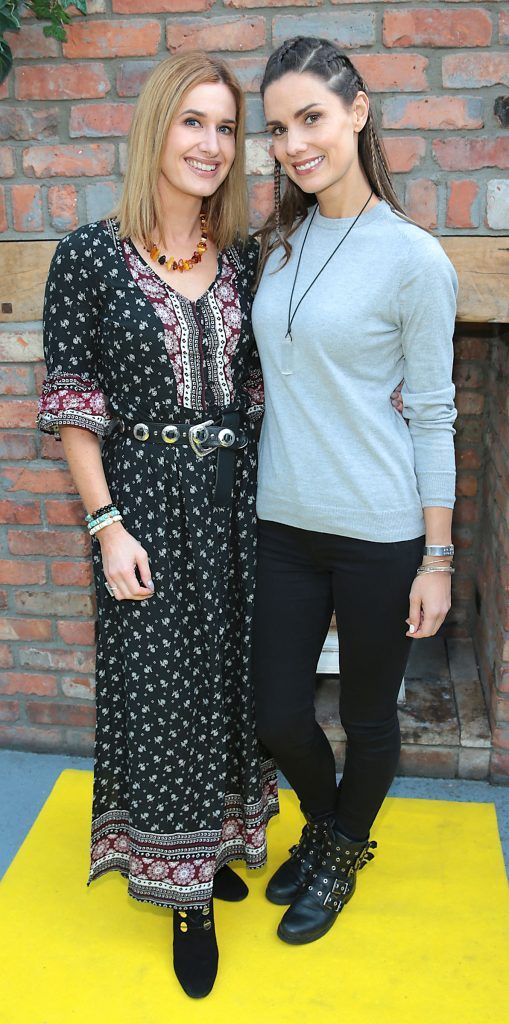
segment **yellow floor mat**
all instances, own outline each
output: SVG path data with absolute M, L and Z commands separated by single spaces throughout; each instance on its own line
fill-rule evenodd
M 108 874 L 86 889 L 91 788 L 90 772 L 64 771 L 0 886 L 0 1024 L 175 1024 L 184 1020 L 189 1024 L 377 1024 L 506 1024 L 509 1020 L 509 896 L 493 805 L 388 798 L 372 835 L 380 842 L 376 859 L 359 874 L 357 893 L 326 938 L 305 947 L 288 947 L 274 935 L 282 911 L 264 899 L 264 885 L 300 831 L 300 816 L 294 794 L 282 792 L 282 814 L 269 827 L 270 863 L 263 871 L 246 873 L 252 895 L 238 905 L 215 904 L 221 967 L 213 994 L 203 1001 L 191 1001 L 180 990 L 171 968 L 171 911 L 138 903 L 127 897 L 125 880 L 117 874 Z

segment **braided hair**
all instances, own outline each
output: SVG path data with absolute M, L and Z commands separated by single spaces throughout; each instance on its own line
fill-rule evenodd
M 328 40 L 312 37 L 295 37 L 285 41 L 269 58 L 261 86 L 262 99 L 268 86 L 288 73 L 310 73 L 323 80 L 331 90 L 349 106 L 353 103 L 359 91 L 369 93 L 365 82 L 349 58 Z M 282 198 L 280 191 L 281 168 L 277 160 L 274 175 L 274 209 L 263 226 L 257 233 L 260 239 L 261 255 L 259 277 L 270 253 L 282 245 L 284 250 L 283 265 L 288 261 L 292 248 L 289 238 L 306 217 L 308 210 L 316 201 L 314 194 L 305 193 L 296 183 L 288 179 Z M 376 129 L 370 106 L 366 123 L 359 135 L 359 159 L 370 186 L 376 196 L 385 200 L 399 214 L 406 217 L 392 184 L 386 155 Z

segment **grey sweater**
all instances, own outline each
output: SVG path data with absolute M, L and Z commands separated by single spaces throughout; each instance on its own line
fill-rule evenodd
M 285 342 L 289 300 L 299 253 L 311 213 L 291 239 L 293 250 L 289 263 L 279 271 L 281 249 L 270 257 L 254 301 L 253 324 L 264 376 L 266 408 L 261 437 L 257 510 L 259 517 L 305 529 L 374 541 L 392 542 L 412 539 L 424 533 L 423 507 L 432 506 L 454 507 L 455 473 L 454 450 L 454 388 L 451 379 L 457 283 L 455 271 L 437 240 L 395 214 L 383 201 L 363 215 L 303 301 L 292 324 L 293 343 Z M 313 278 L 352 223 L 354 218 L 328 219 L 316 212 L 308 236 L 295 289 L 292 311 Z M 404 419 L 390 403 L 390 393 L 403 378 Z

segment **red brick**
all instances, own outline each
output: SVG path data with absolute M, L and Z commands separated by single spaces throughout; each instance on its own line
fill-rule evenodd
M 139 95 L 141 89 L 149 75 L 157 65 L 159 61 L 149 60 L 143 61 L 137 60 L 135 61 L 127 61 L 119 66 L 116 78 L 116 90 L 118 95 L 122 97 L 130 97 Z
M 350 49 L 354 47 L 368 46 L 375 43 L 375 12 L 372 5 L 364 11 L 345 11 L 321 12 L 311 11 L 288 15 L 275 16 L 272 21 L 272 40 L 273 46 L 278 46 L 290 37 L 300 36 L 325 37 L 333 41 L 342 49 Z
M 87 587 L 91 585 L 93 577 L 92 572 L 92 567 L 90 562 L 54 562 L 51 567 L 52 579 L 55 584 L 59 586 L 83 586 Z
M 63 695 L 72 698 L 89 700 L 93 700 L 95 695 L 95 681 L 93 676 L 89 677 L 64 677 L 61 681 L 61 688 Z
M 23 25 L 22 32 L 6 32 L 5 38 L 9 45 L 15 59 L 56 57 L 59 53 L 59 49 L 57 41 L 51 37 L 44 36 L 43 25 Z
M 49 136 L 57 136 L 59 119 L 58 109 L 54 107 L 43 110 L 17 107 L 10 107 L 2 106 L 0 110 L 0 139 L 12 139 L 17 141 L 32 140 L 39 140 Z
M 9 80 L 7 79 L 2 83 L 0 85 L 0 101 L 9 97 Z
M 71 705 L 40 702 L 27 702 L 27 714 L 30 722 L 40 724 L 82 726 L 93 726 L 95 722 L 95 710 L 87 706 Z
M 505 781 L 509 775 L 509 752 L 505 753 L 499 750 L 494 749 L 491 756 L 490 767 L 490 774 L 493 781 L 501 780 Z
M 20 693 L 31 694 L 41 696 L 56 696 L 57 692 L 57 682 L 55 676 L 46 674 L 36 674 L 17 672 L 5 672 L 0 674 L 0 693 L 13 694 Z
M 486 11 L 469 7 L 467 17 L 464 10 L 452 11 L 435 9 L 428 7 L 424 8 L 385 12 L 383 20 L 383 41 L 385 46 L 405 47 L 409 46 L 436 47 L 486 46 L 490 44 L 492 35 L 492 24 L 490 16 Z
M 456 525 L 460 525 L 476 523 L 478 518 L 477 505 L 476 503 L 467 498 L 458 498 L 455 505 L 454 514 L 454 522 Z
M 95 622 L 80 622 L 76 621 L 62 620 L 57 623 L 57 630 L 60 637 L 65 642 L 69 644 L 77 644 L 81 646 L 93 646 L 95 643 Z
M 37 410 L 37 402 L 34 400 L 0 399 L 0 428 L 9 428 L 34 427 Z
M 40 515 L 40 502 L 32 502 L 22 503 L 10 500 L 4 500 L 0 502 L 0 523 L 38 524 L 41 520 Z
M 456 404 L 459 415 L 481 415 L 484 408 L 484 395 L 479 393 L 463 390 L 458 392 L 456 399 Z
M 250 222 L 253 227 L 258 228 L 263 224 L 266 218 L 273 208 L 274 202 L 274 191 L 272 179 L 271 180 L 258 182 L 251 187 L 249 196 L 250 202 Z
M 429 88 L 426 72 L 430 61 L 422 55 L 416 54 L 389 54 L 363 53 L 353 55 L 352 59 L 359 72 L 372 92 L 402 92 L 425 91 Z
M 266 8 L 271 8 L 288 7 L 286 6 L 313 8 L 311 7 L 321 6 L 324 0 L 224 0 L 224 6 L 237 9 Z M 342 3 L 344 0 L 335 0 L 336 3 Z M 361 0 L 353 0 L 355 4 Z
M 479 212 L 476 205 L 479 194 L 479 184 L 474 180 L 464 179 L 449 181 L 448 192 L 446 227 L 465 228 L 479 227 Z
M 31 368 L 23 366 L 0 367 L 0 393 L 13 395 L 16 394 L 31 394 L 33 389 L 33 382 Z
M 494 748 L 499 748 L 509 751 L 509 730 L 508 730 L 502 726 L 492 729 L 492 743 Z
M 486 167 L 509 168 L 509 138 L 505 137 L 491 138 L 484 138 L 456 138 L 435 140 L 433 144 L 433 152 L 436 159 L 441 168 L 447 170 L 474 170 Z
M 383 119 L 382 123 L 385 128 L 396 129 L 412 128 L 429 130 L 440 129 L 464 129 L 483 128 L 482 100 L 452 96 L 438 96 L 419 98 L 408 98 L 398 96 L 385 100 L 382 106 Z
M 61 461 L 61 460 L 65 459 L 61 442 L 51 435 L 47 434 L 40 434 L 39 438 L 40 452 L 41 458 Z
M 4 431 L 0 433 L 0 459 L 11 460 L 31 460 L 37 457 L 35 437 L 31 435 Z
M 469 448 L 463 449 L 458 447 L 458 444 L 456 447 L 456 459 L 458 468 L 474 470 L 480 469 L 482 465 L 482 460 L 480 451 L 474 448 Z
M 27 66 L 18 67 L 15 72 L 15 84 L 17 99 L 58 100 L 100 98 L 108 93 L 111 87 L 104 65 L 100 63 Z
M 0 668 L 10 668 L 13 664 L 13 660 L 11 650 L 8 644 L 0 644 Z
M 11 725 L 0 726 L 0 747 L 19 750 L 26 750 L 32 752 L 41 752 L 48 751 L 60 753 L 65 748 L 65 729 L 32 727 Z
M 232 56 L 228 63 L 238 78 L 245 92 L 254 92 L 258 93 L 263 76 L 266 59 L 262 57 L 249 57 L 233 58 Z
M 77 22 L 67 28 L 67 40 L 62 47 L 64 56 L 71 59 L 88 58 L 108 58 L 130 56 L 149 56 L 158 52 L 161 35 L 161 26 L 157 20 L 129 19 L 111 21 L 107 20 Z
M 424 228 L 431 229 L 437 227 L 438 209 L 438 194 L 437 185 L 429 179 L 413 179 L 408 182 L 406 187 L 405 208 L 408 215 Z
M 67 555 L 86 556 L 89 551 L 89 541 L 88 534 L 84 531 L 62 529 L 53 531 L 35 529 L 30 531 L 18 530 L 8 530 L 8 537 L 9 549 L 12 554 L 28 555 L 33 554 L 45 554 L 49 556 L 63 556 Z
M 69 130 L 70 137 L 85 136 L 89 137 L 122 136 L 127 135 L 131 124 L 135 106 L 124 103 L 112 103 L 102 102 L 98 104 L 87 104 L 71 107 Z
M 90 143 L 81 145 L 63 145 L 26 148 L 23 152 L 23 166 L 24 172 L 27 176 L 40 178 L 60 176 L 97 176 L 110 174 L 113 170 L 115 158 L 115 150 L 113 145 L 108 143 Z
M 506 10 L 501 12 L 499 16 L 499 40 L 501 44 L 509 44 L 509 11 Z
M 72 499 L 64 500 L 55 500 L 47 499 L 45 503 L 46 513 L 48 523 L 55 525 L 84 525 L 84 519 L 86 512 L 81 500 Z
M 17 584 L 21 585 L 30 584 L 44 584 L 46 581 L 46 571 L 45 564 L 41 562 L 20 561 L 19 559 L 15 561 L 7 560 L 0 560 L 0 583 L 5 584 Z
M 13 225 L 16 230 L 21 232 L 42 231 L 43 227 L 42 200 L 42 191 L 40 186 L 28 185 L 13 185 L 11 192 L 11 199 L 13 211 Z
M 455 357 L 467 360 L 478 360 L 482 361 L 486 360 L 489 354 L 489 343 L 486 338 L 478 337 L 474 337 L 460 334 L 455 337 L 454 345 Z
M 57 591 L 53 590 L 49 591 L 31 591 L 25 590 L 14 593 L 14 605 L 17 612 L 24 614 L 26 613 L 45 616 L 49 615 L 79 617 L 93 616 L 95 609 L 94 601 L 90 596 L 82 593 Z
M 459 472 L 457 478 L 457 485 L 456 492 L 458 496 L 473 497 L 477 494 L 478 486 L 477 479 L 474 475 L 462 472 Z
M 6 209 L 5 204 L 5 192 L 3 186 L 0 186 L 0 233 L 4 233 L 8 229 L 8 225 Z
M 0 149 L 0 178 L 9 178 L 14 176 L 15 170 L 14 151 L 8 146 L 2 146 Z
M 19 719 L 20 705 L 18 701 L 10 701 L 2 700 L 0 703 L 0 722 L 11 722 Z
M 42 649 L 32 647 L 28 648 L 19 648 L 18 656 L 20 665 L 27 668 L 61 670 L 86 673 L 94 672 L 95 662 L 94 651 L 90 649 L 83 651 L 74 649 L 66 650 L 59 650 L 46 647 Z
M 16 491 L 24 491 L 36 493 L 77 493 L 68 470 L 53 468 L 40 468 L 6 467 L 2 474 L 5 481 L 9 481 L 10 485 L 6 483 L 7 490 Z
M 48 206 L 51 225 L 57 230 L 64 232 L 69 232 L 77 228 L 78 224 L 77 199 L 77 193 L 75 187 L 71 185 L 59 185 L 48 188 Z
M 16 618 L 2 618 L 0 621 L 0 639 L 11 640 L 47 640 L 51 639 L 52 633 L 52 624 L 50 620 L 40 619 Z
M 208 51 L 235 51 L 252 50 L 264 45 L 266 38 L 266 23 L 264 17 L 243 15 L 234 17 L 212 18 L 203 18 L 197 17 L 168 22 L 166 28 L 166 45 L 171 52 L 176 53 L 196 49 Z
M 424 158 L 426 150 L 426 144 L 423 138 L 415 137 L 386 137 L 382 139 L 389 163 L 390 169 L 394 173 L 408 172 L 421 163 Z
M 213 6 L 214 0 L 112 0 L 112 9 L 114 13 L 127 14 L 170 13 L 201 12 L 209 10 Z M 257 6 L 264 6 L 261 3 Z M 294 2 L 294 0 L 289 0 L 289 2 Z
M 481 88 L 496 85 L 509 85 L 509 54 L 500 52 L 482 52 L 478 53 L 452 54 L 444 57 L 442 63 L 442 70 L 443 86 L 450 88 Z

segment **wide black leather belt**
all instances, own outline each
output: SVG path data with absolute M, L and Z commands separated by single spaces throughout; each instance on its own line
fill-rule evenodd
M 247 446 L 248 440 L 247 436 L 240 428 L 240 416 L 238 412 L 229 412 L 224 414 L 220 423 L 210 420 L 195 424 L 116 418 L 111 433 L 120 433 L 133 438 L 141 443 L 153 443 L 170 446 L 188 445 L 199 460 L 217 450 L 217 462 L 216 481 L 214 493 L 214 506 L 227 507 L 231 505 L 234 480 L 236 454 Z

